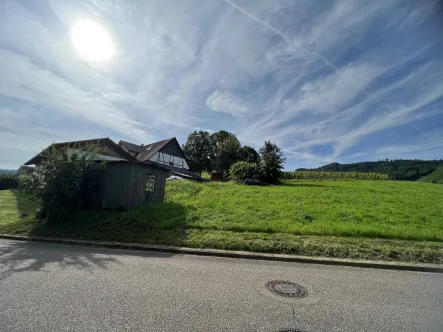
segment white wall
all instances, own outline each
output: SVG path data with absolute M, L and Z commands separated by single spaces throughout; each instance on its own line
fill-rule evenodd
M 189 167 L 185 159 L 160 152 L 156 152 L 150 159 L 152 161 L 160 163 L 167 165 L 170 165 L 169 162 L 173 162 L 173 165 L 170 166 L 172 166 L 180 168 L 184 168 L 189 170 Z

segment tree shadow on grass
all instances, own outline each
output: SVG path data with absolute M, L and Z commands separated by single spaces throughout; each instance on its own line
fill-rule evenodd
M 73 214 L 67 215 L 64 219 L 51 224 L 36 220 L 34 214 L 38 205 L 30 196 L 14 191 L 16 198 L 17 208 L 22 217 L 26 222 L 27 231 L 29 236 L 52 237 L 86 240 L 103 241 L 113 241 L 129 243 L 162 243 L 161 238 L 167 231 L 171 231 L 173 235 L 168 236 L 168 244 L 172 241 L 173 245 L 179 245 L 186 236 L 186 231 L 190 220 L 189 216 L 195 208 L 186 207 L 181 204 L 169 202 L 153 205 L 146 205 L 139 208 L 127 211 L 120 211 L 89 209 L 79 210 Z M 28 228 L 32 225 L 32 229 Z
M 35 213 L 35 212 L 39 205 L 38 200 L 33 197 L 33 196 L 28 194 L 20 193 L 19 190 L 11 190 L 11 191 L 14 196 L 17 203 L 17 207 L 19 214 L 20 212 L 21 217 L 25 217 L 31 214 Z

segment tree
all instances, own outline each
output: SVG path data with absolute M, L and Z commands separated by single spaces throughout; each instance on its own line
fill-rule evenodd
M 258 154 L 254 148 L 247 146 L 243 146 L 243 147 L 239 149 L 239 160 L 242 161 L 250 163 L 257 163 L 259 158 Z
M 262 176 L 263 181 L 270 183 L 278 183 L 283 174 L 282 170 L 284 166 L 283 166 L 286 159 L 283 153 L 280 148 L 276 144 L 269 141 L 265 141 L 264 145 L 259 151 L 260 161 Z
M 241 145 L 239 141 L 235 135 L 224 130 L 221 130 L 211 135 L 211 138 L 215 146 L 216 150 L 216 154 L 214 166 L 217 171 L 223 172 L 228 171 L 232 164 L 239 160 L 239 150 Z
M 200 176 L 202 171 L 212 171 L 212 164 L 215 158 L 215 146 L 213 142 L 209 133 L 205 131 L 195 131 L 189 135 L 187 140 L 183 147 L 183 151 L 186 156 L 188 160 L 190 169 L 195 172 L 199 172 Z

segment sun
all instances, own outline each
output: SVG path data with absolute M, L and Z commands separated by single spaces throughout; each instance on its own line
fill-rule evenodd
M 79 54 L 86 59 L 92 61 L 106 61 L 114 54 L 114 46 L 110 37 L 106 31 L 99 25 L 93 22 L 83 20 L 74 25 L 71 31 L 71 38 Z

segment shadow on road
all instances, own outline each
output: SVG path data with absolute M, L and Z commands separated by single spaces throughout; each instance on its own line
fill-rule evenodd
M 173 254 L 151 252 L 118 250 L 99 248 L 57 244 L 26 242 L 5 241 L 0 244 L 0 280 L 4 279 L 16 273 L 31 271 L 50 272 L 56 269 L 74 268 L 91 272 L 97 269 L 107 269 L 110 264 L 123 264 L 118 258 L 118 256 L 133 256 L 156 257 L 168 258 Z

